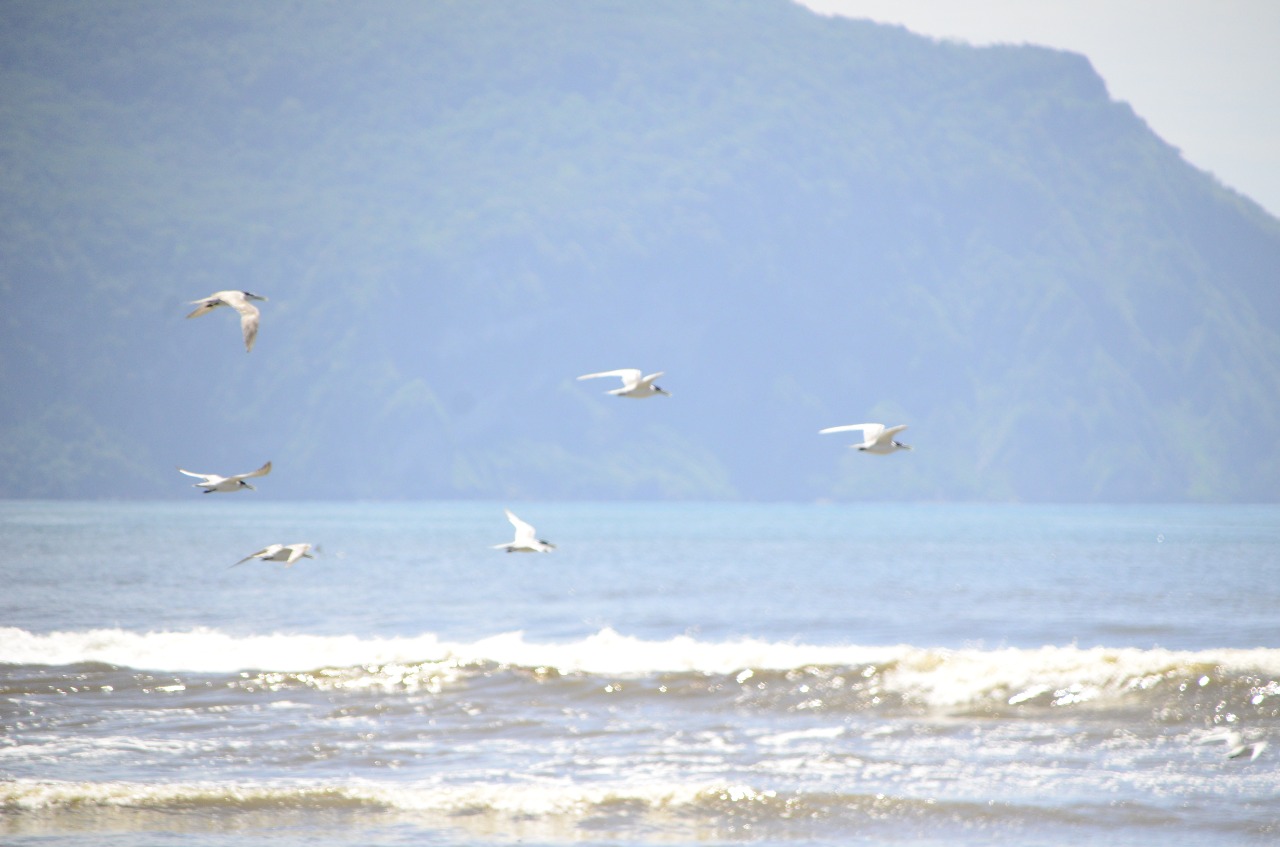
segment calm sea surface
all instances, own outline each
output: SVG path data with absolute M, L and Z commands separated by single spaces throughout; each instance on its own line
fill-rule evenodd
M 8 845 L 613 845 L 1272 844 L 1280 842 L 1280 506 L 1059 506 L 566 503 L 278 503 L 244 493 L 161 503 L 0 502 L 0 843 Z M 502 506 L 509 506 L 558 548 L 549 554 L 507 554 L 492 547 L 512 537 Z M 293 566 L 238 559 L 273 542 L 320 544 L 318 558 Z M 1229 759 L 1227 742 L 1203 739 L 1224 728 L 1272 746 Z

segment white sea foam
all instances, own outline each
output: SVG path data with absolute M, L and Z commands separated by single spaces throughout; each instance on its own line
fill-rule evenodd
M 604 784 L 592 786 L 557 780 L 519 784 L 486 783 L 448 786 L 434 781 L 391 785 L 359 780 L 336 782 L 286 780 L 225 783 L 211 781 L 150 783 L 121 781 L 89 782 L 19 779 L 0 783 L 0 808 L 29 811 L 61 808 L 110 807 L 161 809 L 175 805 L 238 808 L 294 805 L 340 807 L 369 806 L 402 811 L 453 814 L 483 811 L 513 816 L 554 815 L 576 816 L 607 803 L 635 801 L 653 808 L 674 808 L 714 799 L 735 803 L 750 803 L 773 798 L 774 792 L 721 781 L 655 781 L 650 784 Z
M 428 660 L 443 654 L 437 637 L 428 634 L 412 638 L 377 639 L 353 636 L 273 635 L 235 636 L 203 627 L 185 631 L 140 633 L 116 629 L 34 634 L 15 628 L 0 628 L 0 664 L 59 665 L 82 663 L 103 663 L 144 670 L 226 673 L 244 670 L 306 671 L 322 667 L 340 667 Z
M 1052 646 L 1027 649 L 938 649 L 909 646 L 814 645 L 746 639 L 710 643 L 686 635 L 664 640 L 643 640 L 606 629 L 579 640 L 555 643 L 530 641 L 518 631 L 467 642 L 446 642 L 431 634 L 400 638 L 276 634 L 239 637 L 213 630 L 138 633 L 115 629 L 37 634 L 14 628 L 0 628 L 0 664 L 59 665 L 92 662 L 149 670 L 225 673 L 247 670 L 302 672 L 326 668 L 413 667 L 432 662 L 453 666 L 481 663 L 620 677 L 679 672 L 733 675 L 751 685 L 746 669 L 762 672 L 822 667 L 855 668 L 862 677 L 936 707 L 995 700 L 1014 705 L 1044 698 L 1058 706 L 1086 702 L 1103 694 L 1154 687 L 1173 677 L 1211 678 L 1256 672 L 1280 678 L 1280 649 L 1216 649 L 1200 651 Z
M 606 629 L 578 641 L 559 643 L 529 642 L 521 632 L 504 633 L 470 642 L 442 642 L 434 633 L 405 638 L 379 638 L 282 634 L 238 636 L 201 628 L 186 631 L 139 633 L 116 629 L 35 634 L 16 628 L 0 628 L 0 663 L 59 665 L 92 662 L 149 670 L 225 673 L 243 670 L 306 671 L 322 668 L 434 662 L 472 663 L 487 662 L 531 668 L 546 667 L 565 673 L 589 673 L 626 676 L 663 672 L 731 673 L 745 669 L 783 670 L 815 664 L 832 665 L 886 661 L 897 657 L 904 648 L 871 648 L 807 645 L 746 639 L 724 642 L 703 642 L 684 635 L 664 641 L 645 641 Z
M 96 824 L 114 831 L 146 831 L 159 825 L 171 830 L 173 810 L 183 811 L 183 831 L 219 830 L 224 826 L 222 813 L 234 814 L 239 826 L 255 822 L 267 832 L 301 812 L 312 827 L 327 814 L 356 814 L 363 824 L 375 823 L 381 814 L 429 830 L 475 832 L 486 844 L 495 836 L 550 843 L 580 843 L 584 823 L 600 838 L 635 832 L 635 826 L 660 827 L 667 840 L 702 841 L 716 821 L 746 820 L 755 825 L 769 819 L 790 830 L 793 802 L 772 791 L 726 780 L 676 780 L 639 784 L 583 785 L 561 779 L 513 785 L 497 774 L 492 782 L 453 786 L 432 781 L 391 785 L 355 780 L 336 782 L 190 782 L 186 783 L 13 781 L 0 784 L 0 808 L 10 815 L 32 814 L 45 825 L 63 814 L 74 819 L 74 831 L 93 833 Z
M 842 726 L 832 726 L 792 731 L 762 736 L 757 739 L 757 743 L 763 746 L 780 747 L 786 746 L 796 742 L 808 741 L 816 739 L 827 740 L 837 738 L 846 732 L 846 728 Z

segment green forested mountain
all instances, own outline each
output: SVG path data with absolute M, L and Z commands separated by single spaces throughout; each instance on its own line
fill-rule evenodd
M 1108 91 L 1084 57 L 1033 47 L 977 48 L 922 39 L 898 28 L 817 16 L 785 0 L 427 0 L 423 2 L 10 2 L 0 5 L 0 492 L 7 497 L 196 497 L 174 467 L 233 473 L 275 461 L 259 497 L 745 498 L 766 499 L 1276 500 L 1280 487 L 1280 222 L 1186 162 Z M 187 322 L 187 302 L 230 287 L 268 295 L 256 349 L 246 355 L 229 310 Z M 865 421 L 906 424 L 910 454 L 861 455 L 820 427 Z M 672 397 L 626 401 L 574 376 L 623 366 L 662 371 Z

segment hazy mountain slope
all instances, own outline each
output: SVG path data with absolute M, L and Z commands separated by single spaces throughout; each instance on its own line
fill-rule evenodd
M 188 496 L 173 466 L 232 472 L 276 460 L 261 496 L 1143 499 L 1275 499 L 1280 471 L 1280 223 L 1188 165 L 1145 127 L 1078 56 L 1031 48 L 973 48 L 929 42 L 895 28 L 821 18 L 786 2 L 516 2 L 277 4 L 8 5 L 0 12 L 2 325 L 0 340 L 0 491 L 9 496 Z M 186 301 L 229 286 L 267 294 L 258 346 L 246 356 L 231 313 L 185 321 Z M 909 423 L 910 455 L 857 455 L 819 427 L 864 420 Z M 665 370 L 670 399 L 618 400 L 576 374 L 627 366 Z

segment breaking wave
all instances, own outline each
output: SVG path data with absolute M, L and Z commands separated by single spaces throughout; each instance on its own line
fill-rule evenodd
M 515 671 L 541 679 L 588 676 L 618 679 L 726 677 L 736 686 L 761 698 L 778 691 L 801 692 L 819 686 L 829 699 L 845 691 L 851 708 L 869 701 L 907 702 L 933 708 L 963 708 L 969 706 L 1068 706 L 1142 695 L 1145 691 L 1191 690 L 1222 695 L 1224 686 L 1256 706 L 1280 704 L 1280 649 L 1218 649 L 1198 651 L 1050 646 L 1028 649 L 941 649 L 910 646 L 828 646 L 744 639 L 710 643 L 686 635 L 664 640 L 643 640 L 606 629 L 579 640 L 560 643 L 530 642 L 518 631 L 467 642 L 448 642 L 430 633 L 404 639 L 280 634 L 236 636 L 209 629 L 142 633 L 113 629 L 35 634 L 17 628 L 0 628 L 0 665 L 35 666 L 98 665 L 173 673 L 267 675 L 283 683 L 334 688 L 440 686 L 467 674 Z
M 640 785 L 506 784 L 449 786 L 441 784 L 388 785 L 356 780 L 344 783 L 227 783 L 205 782 L 156 784 L 121 782 L 97 783 L 20 780 L 0 783 L 0 809 L 21 818 L 69 815 L 102 824 L 130 815 L 144 820 L 148 815 L 201 812 L 188 818 L 215 829 L 224 816 L 270 815 L 275 822 L 293 812 L 314 822 L 318 816 L 357 816 L 367 824 L 372 814 L 390 821 L 408 818 L 433 825 L 513 832 L 523 829 L 546 836 L 587 830 L 602 834 L 618 829 L 633 829 L 639 822 L 662 826 L 668 837 L 689 834 L 795 838 L 830 831 L 845 833 L 910 822 L 922 828 L 963 826 L 1024 829 L 1049 823 L 1084 829 L 1096 826 L 1139 825 L 1161 830 L 1176 825 L 1168 809 L 1082 805 L 1058 810 L 1041 806 L 959 800 L 944 801 L 884 793 L 780 792 L 739 783 L 682 781 Z

